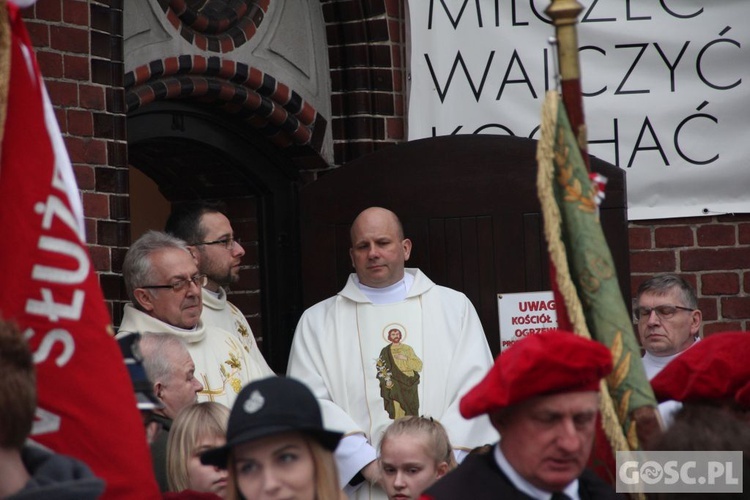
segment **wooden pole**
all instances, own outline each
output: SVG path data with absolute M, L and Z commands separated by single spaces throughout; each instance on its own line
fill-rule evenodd
M 562 98 L 572 129 L 576 136 L 586 168 L 590 172 L 590 164 L 587 149 L 587 136 L 584 115 L 581 81 L 581 72 L 578 54 L 577 19 L 584 7 L 576 0 L 552 0 L 550 6 L 544 11 L 552 19 L 556 32 Z
M 576 0 L 552 0 L 545 12 L 552 19 L 556 32 L 562 100 L 587 169 L 590 173 L 590 164 L 587 149 L 587 135 L 584 114 L 581 81 L 581 72 L 578 54 L 577 19 L 584 7 Z M 636 433 L 641 444 L 647 444 L 661 433 L 661 424 L 658 412 L 655 407 L 642 407 L 632 410 L 632 417 L 636 423 Z M 556 271 L 551 264 L 552 277 Z

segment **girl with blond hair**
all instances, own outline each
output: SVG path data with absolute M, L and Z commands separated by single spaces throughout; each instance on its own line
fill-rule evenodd
M 185 490 L 214 493 L 222 498 L 226 498 L 228 480 L 227 471 L 211 465 L 203 465 L 200 461 L 200 455 L 205 451 L 225 444 L 227 426 L 230 410 L 222 404 L 215 402 L 203 402 L 189 405 L 179 412 L 172 425 L 167 444 L 167 478 L 170 491 L 178 492 Z
M 431 417 L 406 416 L 396 420 L 387 427 L 380 442 L 379 462 L 381 473 L 381 481 L 390 499 L 417 500 L 421 493 L 455 467 L 456 463 L 448 436 L 443 426 Z

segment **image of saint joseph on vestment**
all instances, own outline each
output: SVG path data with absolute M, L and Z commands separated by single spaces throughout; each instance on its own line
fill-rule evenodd
M 418 386 L 420 378 L 419 374 L 423 366 L 422 360 L 416 355 L 411 347 L 402 343 L 403 335 L 399 328 L 390 328 L 388 332 L 388 339 L 390 343 L 381 350 L 380 355 L 376 363 L 381 393 L 384 403 L 384 407 L 391 419 L 395 419 L 407 415 L 419 416 L 419 405 Z

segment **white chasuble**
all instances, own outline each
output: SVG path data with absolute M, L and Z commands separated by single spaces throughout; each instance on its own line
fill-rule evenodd
M 360 289 L 353 273 L 339 294 L 308 308 L 298 323 L 289 359 L 288 375 L 304 382 L 313 391 L 321 406 L 325 427 L 345 433 L 350 439 L 360 434 L 367 440 L 363 448 L 339 446 L 349 451 L 336 450 L 336 459 L 343 485 L 373 459 L 384 430 L 398 415 L 413 414 L 434 417 L 445 426 L 454 448 L 467 451 L 479 445 L 494 443 L 498 437 L 486 416 L 466 420 L 459 413 L 460 398 L 487 373 L 493 361 L 480 321 L 472 304 L 463 293 L 436 285 L 419 270 L 406 268 L 415 279 L 404 301 L 384 305 L 374 304 Z M 364 484 L 357 492 L 356 498 L 384 498 L 384 492 Z

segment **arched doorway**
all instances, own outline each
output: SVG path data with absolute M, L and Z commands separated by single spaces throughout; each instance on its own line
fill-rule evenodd
M 278 372 L 284 371 L 292 336 L 300 310 L 299 230 L 297 221 L 299 172 L 289 152 L 278 148 L 256 130 L 236 117 L 197 104 L 172 101 L 160 101 L 140 107 L 129 114 L 127 135 L 130 167 L 139 170 L 154 182 L 165 199 L 170 203 L 193 199 L 219 199 L 227 203 L 234 229 L 247 244 L 240 282 L 230 291 L 230 298 L 247 316 L 269 364 Z M 163 220 L 146 210 L 147 221 L 133 221 L 134 226 L 163 230 Z M 130 192 L 134 203 L 150 203 L 136 192 Z M 145 212 L 133 210 L 133 216 Z

